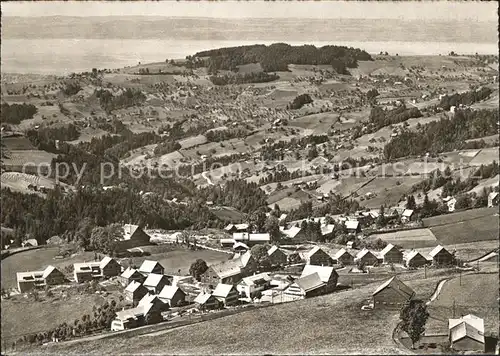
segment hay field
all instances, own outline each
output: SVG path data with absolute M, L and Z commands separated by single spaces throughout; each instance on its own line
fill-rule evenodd
M 493 161 L 497 161 L 498 163 L 499 151 L 499 147 L 495 147 L 491 148 L 487 148 L 481 149 L 481 150 L 469 163 L 470 165 L 475 166 L 479 166 L 482 164 L 484 165 L 492 163 Z
M 391 243 L 395 245 L 398 245 L 405 249 L 413 249 L 427 247 L 436 247 L 439 243 L 434 235 L 430 229 L 416 229 L 414 230 L 410 230 L 387 233 L 383 233 L 370 235 L 370 238 L 375 239 L 379 238 L 388 243 Z

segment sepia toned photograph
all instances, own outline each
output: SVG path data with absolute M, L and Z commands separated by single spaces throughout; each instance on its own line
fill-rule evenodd
M 498 2 L 431 1 L 1 1 L 1 335 L 1 355 L 467 355 L 499 355 L 499 44 Z

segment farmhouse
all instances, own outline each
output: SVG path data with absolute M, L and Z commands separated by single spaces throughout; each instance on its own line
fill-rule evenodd
M 243 273 L 239 259 L 237 260 L 232 260 L 209 266 L 207 270 L 201 275 L 201 282 L 205 284 L 212 285 L 216 285 L 219 283 L 237 283 L 241 278 Z
M 454 257 L 453 255 L 442 246 L 438 244 L 429 254 L 429 255 L 432 259 L 432 263 L 435 265 L 448 265 L 453 263 Z
M 129 329 L 144 325 L 157 323 L 162 320 L 161 311 L 161 305 L 155 300 L 151 301 L 142 299 L 137 307 L 120 311 L 116 313 L 116 319 L 112 321 L 111 330 L 114 331 Z
M 135 269 L 128 267 L 118 278 L 118 279 L 123 286 L 125 286 L 129 285 L 132 281 L 136 281 L 142 284 L 146 278 L 143 274 L 140 273 Z
M 159 262 L 150 260 L 145 260 L 141 265 L 138 270 L 141 273 L 146 276 L 151 273 L 158 274 L 164 274 L 164 268 Z
M 229 233 L 240 232 L 247 232 L 249 227 L 249 225 L 247 224 L 228 224 L 224 229 L 225 231 Z
M 325 283 L 325 292 L 329 292 L 334 290 L 337 284 L 338 279 L 338 275 L 333 267 L 325 266 L 309 265 L 305 265 L 300 278 L 316 273 L 318 274 L 322 282 Z
M 411 250 L 413 251 L 408 252 L 404 258 L 406 267 L 416 267 L 414 268 L 425 266 L 428 262 L 428 261 L 421 253 L 416 250 Z
M 209 310 L 218 309 L 219 307 L 219 302 L 213 295 L 209 293 L 201 292 L 194 300 L 194 302 L 199 310 Z
M 410 209 L 405 209 L 402 214 L 401 216 L 401 220 L 403 223 L 407 223 L 413 220 L 414 215 L 414 211 Z
M 148 290 L 154 294 L 159 294 L 163 287 L 170 284 L 168 277 L 162 274 L 156 274 L 152 273 L 147 276 L 147 277 L 145 281 L 143 282 L 143 286 L 147 288 Z
M 328 254 L 319 247 L 315 246 L 312 250 L 305 254 L 304 258 L 307 264 L 322 266 L 324 265 L 327 266 L 331 265 L 333 261 L 329 254 Z
M 114 259 L 110 257 L 106 256 L 101 260 L 101 261 L 99 266 L 101 271 L 102 276 L 106 278 L 117 276 L 121 273 L 121 270 L 122 266 Z
M 49 285 L 55 285 L 64 283 L 65 279 L 64 274 L 57 269 L 53 266 L 48 266 L 44 271 L 17 272 L 17 282 L 18 290 L 22 293 L 29 291 L 36 288 L 42 288 Z
M 304 230 L 297 226 L 293 226 L 287 229 L 286 230 L 284 226 L 280 226 L 280 232 L 288 238 L 290 239 L 299 240 L 305 240 L 305 232 Z
M 95 279 L 99 278 L 101 276 L 100 263 L 99 261 L 94 262 L 75 263 L 73 266 L 74 273 L 73 271 L 74 278 L 77 283 L 81 283 Z
M 346 265 L 353 264 L 354 262 L 354 256 L 351 255 L 348 251 L 343 248 L 342 248 L 335 254 L 333 259 L 339 264 Z
M 138 306 L 148 305 L 149 304 L 153 304 L 161 311 L 168 310 L 169 306 L 161 301 L 158 297 L 159 296 L 151 294 L 147 294 L 139 301 Z
M 286 264 L 287 262 L 287 255 L 280 249 L 275 245 L 273 245 L 267 252 L 272 266 L 282 266 Z
M 268 273 L 262 273 L 258 274 L 243 278 L 241 282 L 237 286 L 238 291 L 242 296 L 252 298 L 257 291 L 262 291 L 270 288 L 271 278 Z
M 137 225 L 125 224 L 123 227 L 123 231 L 122 240 L 119 241 L 118 245 L 118 249 L 125 250 L 140 246 L 142 246 L 150 244 L 150 236 L 144 232 L 142 228 Z
M 389 264 L 390 263 L 402 263 L 403 261 L 403 253 L 395 246 L 391 244 L 389 244 L 379 253 L 383 260 L 383 263 Z
M 310 275 L 296 279 L 289 287 L 285 289 L 284 294 L 296 297 L 303 298 L 313 297 L 319 295 L 324 294 L 324 288 L 325 284 L 321 280 L 318 274 L 316 273 Z
M 490 207 L 497 206 L 499 203 L 499 193 L 497 192 L 491 192 L 488 196 L 488 207 Z
M 139 301 L 147 294 L 148 294 L 148 289 L 145 287 L 140 283 L 136 281 L 132 281 L 125 289 L 124 291 L 125 297 L 126 300 L 131 301 L 135 304 Z
M 212 294 L 221 304 L 225 306 L 229 306 L 234 305 L 238 303 L 239 294 L 236 288 L 231 284 L 227 284 L 219 283 L 215 289 Z
M 355 262 L 356 262 L 360 261 L 366 265 L 374 265 L 378 263 L 378 259 L 372 252 L 367 249 L 363 249 L 356 255 Z
M 176 307 L 184 304 L 185 300 L 186 294 L 180 287 L 177 286 L 165 285 L 158 296 L 163 303 L 167 304 L 171 307 Z
M 346 228 L 348 233 L 351 234 L 355 234 L 360 232 L 361 230 L 360 225 L 358 220 L 346 220 L 345 223 Z
M 396 276 L 395 276 L 390 279 L 377 288 L 373 295 L 374 308 L 386 308 L 391 309 L 395 308 L 398 309 L 402 307 L 406 302 L 414 297 L 415 293 L 412 289 L 399 280 Z
M 485 352 L 484 321 L 484 320 L 476 316 L 470 314 L 458 319 L 449 319 L 449 336 L 450 346 L 453 350 L 460 351 L 468 351 Z

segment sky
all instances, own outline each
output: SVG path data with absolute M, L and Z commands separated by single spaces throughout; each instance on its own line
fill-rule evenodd
M 486 2 L 459 2 L 453 1 L 431 2 L 402 1 L 398 2 L 319 1 L 280 1 L 276 2 L 250 1 L 164 1 L 157 2 L 143 1 L 124 2 L 110 1 L 46 1 L 28 2 L 14 1 L 2 2 L 2 16 L 38 17 L 43 16 L 151 16 L 184 17 L 241 18 L 315 18 L 319 19 L 338 18 L 347 18 L 427 20 L 435 19 L 448 20 L 497 21 L 497 5 L 496 1 Z

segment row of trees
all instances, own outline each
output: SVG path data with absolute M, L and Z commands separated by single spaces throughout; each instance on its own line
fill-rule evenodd
M 489 87 L 482 87 L 481 89 L 468 91 L 463 93 L 456 93 L 450 96 L 446 95 L 442 97 L 440 101 L 439 106 L 446 110 L 449 110 L 451 106 L 467 105 L 468 106 L 473 104 L 476 102 L 483 100 L 487 98 L 491 95 L 492 91 Z
M 215 85 L 241 84 L 252 83 L 261 83 L 270 82 L 279 79 L 279 75 L 275 74 L 276 73 L 271 74 L 264 72 L 251 72 L 253 73 L 238 74 L 228 75 L 228 74 L 220 76 L 221 75 L 213 75 L 209 77 L 210 81 Z
M 384 146 L 384 155 L 386 159 L 390 160 L 403 157 L 424 154 L 428 152 L 433 153 L 437 153 L 461 149 L 465 146 L 465 140 L 488 136 L 497 134 L 497 123 L 499 119 L 498 111 L 494 110 L 479 110 L 475 111 L 467 109 L 468 110 L 458 110 L 453 119 L 444 118 L 439 121 L 432 122 L 418 127 L 417 131 L 404 131 Z

